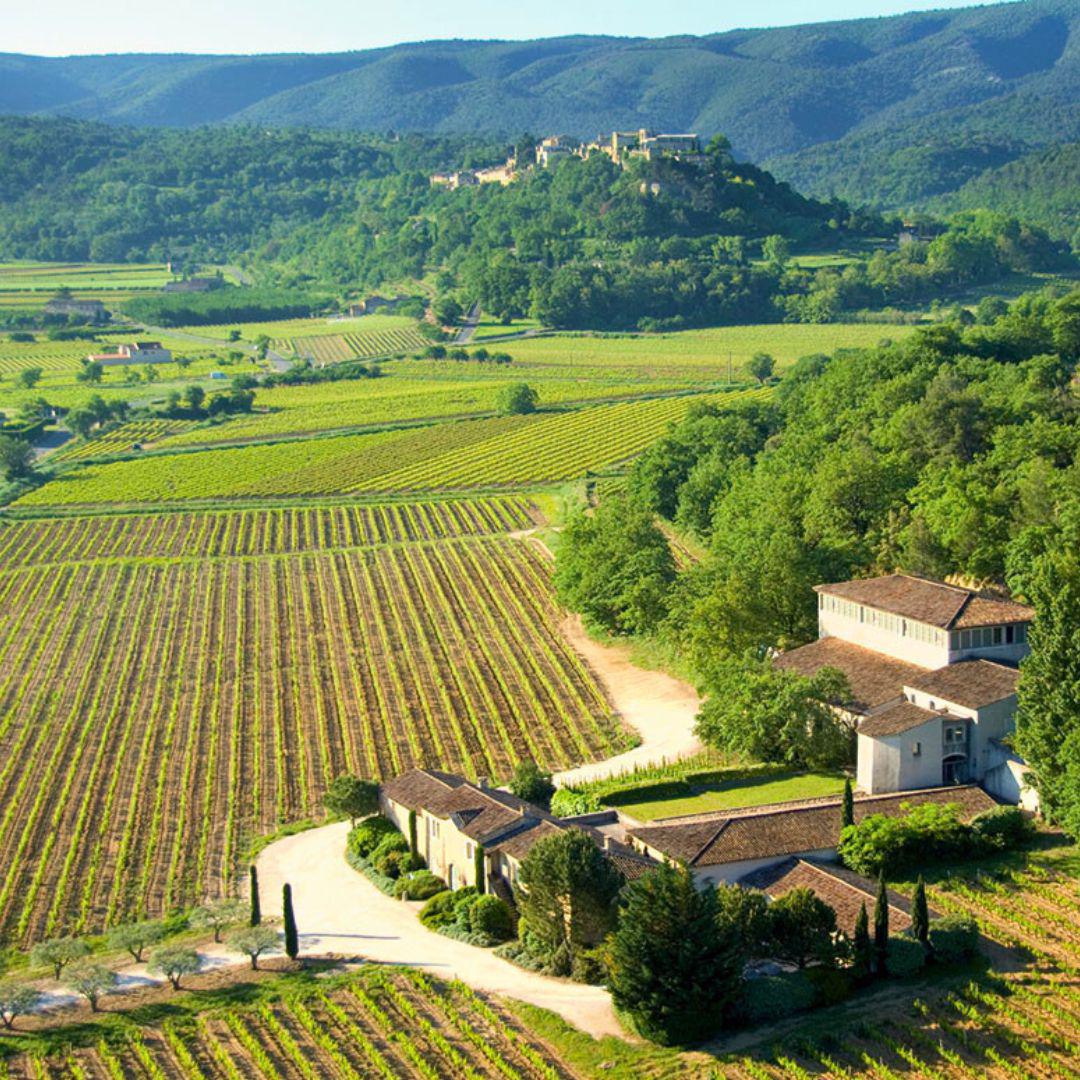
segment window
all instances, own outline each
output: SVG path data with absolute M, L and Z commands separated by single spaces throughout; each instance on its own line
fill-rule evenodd
M 944 739 L 945 743 L 952 744 L 960 743 L 965 741 L 966 732 L 964 725 L 947 725 L 944 730 Z
M 474 846 L 472 842 L 466 842 L 465 848 L 466 852 L 466 857 L 471 859 L 474 855 Z
M 994 645 L 1001 645 L 1003 638 L 1002 627 L 994 627 L 992 630 L 992 641 Z
M 1012 644 L 1014 640 L 1014 626 L 1010 625 L 1004 628 L 1005 634 L 1005 640 L 1006 644 Z
M 1026 630 L 1027 630 L 1026 624 L 1018 624 L 1016 628 L 1016 641 L 1019 643 L 1025 643 L 1027 636 Z
M 917 757 L 921 755 L 921 742 L 915 741 L 912 745 L 912 755 Z

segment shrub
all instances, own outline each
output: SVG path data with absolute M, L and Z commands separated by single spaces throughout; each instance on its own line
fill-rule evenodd
M 508 940 L 514 934 L 514 922 L 512 913 L 506 902 L 494 895 L 478 895 L 468 907 L 469 929 L 473 932 L 500 941 Z
M 816 992 L 815 1004 L 821 1006 L 834 1005 L 847 999 L 852 992 L 853 980 L 850 972 L 831 966 L 820 966 L 806 969 L 807 978 Z
M 445 890 L 431 897 L 420 911 L 419 918 L 424 925 L 431 929 L 438 929 L 454 921 L 455 913 L 455 905 L 459 894 L 449 890 Z
M 543 772 L 534 760 L 527 759 L 519 762 L 515 769 L 509 785 L 510 791 L 519 798 L 544 808 L 549 808 L 555 789 L 550 773 Z
M 844 863 L 858 873 L 874 877 L 882 873 L 893 879 L 913 865 L 966 857 L 974 851 L 975 843 L 971 829 L 960 821 L 956 804 L 927 804 L 915 807 L 902 817 L 890 817 L 880 814 L 869 815 L 857 824 L 843 828 L 840 839 L 839 852 Z
M 966 916 L 948 916 L 938 919 L 931 920 L 929 938 L 935 962 L 948 965 L 963 963 L 974 957 L 978 952 L 979 931 L 975 920 Z
M 604 961 L 603 946 L 594 949 L 586 950 L 575 954 L 571 966 L 571 978 L 575 981 L 591 985 L 602 985 L 607 977 L 607 969 Z
M 1028 816 L 1018 806 L 1001 806 L 984 812 L 976 817 L 971 824 L 973 834 L 979 843 L 988 850 L 999 850 L 1023 846 L 1028 842 L 1034 831 L 1034 825 Z
M 887 970 L 889 975 L 898 978 L 910 977 L 918 973 L 924 966 L 926 957 L 923 945 L 916 940 L 906 937 L 894 937 L 890 939 L 887 954 Z
M 391 840 L 380 845 L 372 855 L 370 862 L 376 872 L 390 878 L 398 878 L 423 867 L 423 861 L 409 850 L 407 842 L 403 838 Z
M 445 882 L 429 870 L 422 869 L 399 879 L 394 889 L 395 896 L 401 899 L 418 901 L 427 900 L 448 890 Z
M 390 821 L 381 817 L 373 817 L 365 820 L 350 832 L 348 840 L 348 847 L 352 853 L 362 858 L 370 858 L 374 851 L 387 836 L 400 833 Z
M 570 788 L 563 787 L 556 790 L 552 797 L 550 809 L 552 814 L 558 817 L 565 817 L 596 812 L 601 809 L 598 797 L 590 792 L 580 792 Z
M 818 999 L 818 991 L 807 971 L 794 971 L 778 975 L 758 977 L 746 980 L 743 992 L 735 1007 L 736 1017 L 750 1023 L 780 1019 L 811 1008 Z

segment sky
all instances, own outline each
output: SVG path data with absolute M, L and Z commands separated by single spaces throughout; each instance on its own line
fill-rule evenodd
M 0 51 L 50 55 L 131 52 L 259 53 L 264 52 L 333 52 L 382 46 L 402 42 L 448 38 L 497 38 L 522 39 L 580 33 L 658 37 L 674 34 L 704 34 L 740 27 L 758 27 L 894 14 L 906 11 L 971 6 L 970 0 L 646 0 L 324 0 L 63 0 L 0 0 Z

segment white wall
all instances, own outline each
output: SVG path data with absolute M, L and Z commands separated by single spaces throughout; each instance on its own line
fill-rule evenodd
M 832 636 L 888 656 L 929 669 L 941 667 L 948 663 L 947 634 L 943 634 L 944 640 L 940 646 L 908 636 L 898 636 L 879 626 L 870 625 L 857 619 L 848 618 L 837 612 L 825 610 L 819 606 L 819 637 Z
M 927 722 L 905 732 L 890 736 L 874 738 L 859 733 L 857 740 L 857 786 L 866 793 L 877 794 L 939 786 L 942 782 L 942 718 L 932 717 Z M 916 743 L 919 747 L 919 753 L 915 754 Z

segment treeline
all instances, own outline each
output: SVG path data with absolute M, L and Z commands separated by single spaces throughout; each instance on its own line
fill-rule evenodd
M 1080 410 L 1074 383 L 1080 355 L 1080 290 L 1061 297 L 1029 293 L 998 314 L 999 302 L 984 303 L 976 325 L 942 324 L 919 331 L 903 342 L 804 358 L 787 373 L 771 400 L 698 407 L 634 464 L 625 497 L 603 501 L 595 514 L 571 521 L 560 547 L 556 581 L 564 600 L 610 632 L 659 635 L 696 672 L 708 696 L 698 729 L 715 745 L 802 766 L 844 761 L 851 747 L 830 725 L 827 704 L 845 693 L 827 671 L 794 686 L 764 660 L 770 650 L 794 647 L 817 636 L 815 584 L 901 570 L 940 578 L 956 574 L 976 582 L 1007 582 L 1019 596 L 1033 595 L 1039 560 L 1063 546 L 1068 523 L 1080 520 Z M 665 539 L 652 523 L 658 514 L 701 539 L 709 554 L 693 568 L 678 575 Z M 1077 820 L 1080 824 L 1080 771 L 1077 767 Z
M 230 288 L 206 293 L 184 294 L 165 294 L 135 297 L 123 305 L 124 312 L 134 319 L 147 324 L 167 327 L 245 322 L 306 317 L 326 307 L 331 301 L 331 296 L 297 289 L 275 288 Z

